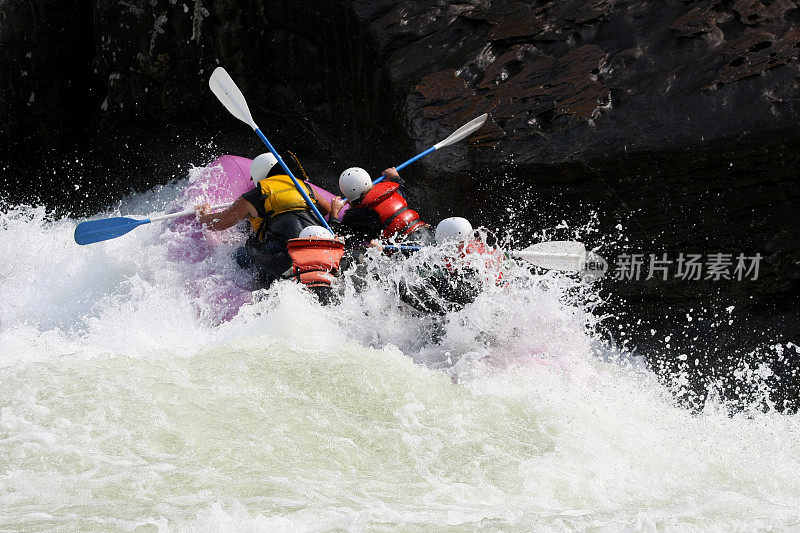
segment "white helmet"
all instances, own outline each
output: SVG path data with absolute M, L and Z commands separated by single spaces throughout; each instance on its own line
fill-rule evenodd
M 262 153 L 253 160 L 250 167 L 250 174 L 254 182 L 257 183 L 266 178 L 273 166 L 278 162 L 276 157 L 271 153 Z
M 443 220 L 436 226 L 435 237 L 437 243 L 441 244 L 448 241 L 460 242 L 470 238 L 473 232 L 473 228 L 471 224 L 467 219 L 460 217 L 451 217 Z
M 364 194 L 372 188 L 372 181 L 366 170 L 358 167 L 353 167 L 344 171 L 339 178 L 339 186 L 341 191 L 351 202 L 359 199 Z
M 304 228 L 299 234 L 299 238 L 303 239 L 312 238 L 318 238 L 333 239 L 334 235 L 325 228 L 321 226 L 312 225 Z

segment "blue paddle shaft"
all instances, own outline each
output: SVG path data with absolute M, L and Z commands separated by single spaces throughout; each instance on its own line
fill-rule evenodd
M 415 156 L 403 163 L 394 167 L 398 172 L 410 164 L 436 150 L 436 146 L 433 146 Z M 381 182 L 387 177 L 383 174 L 382 176 L 373 181 L 373 185 Z
M 399 250 L 406 251 L 418 251 L 422 248 L 420 246 L 410 245 L 383 245 L 383 249 L 386 250 L 395 251 Z
M 334 234 L 330 227 L 298 181 L 294 176 L 291 171 L 263 133 L 261 132 L 260 128 L 256 128 L 255 132 L 275 157 L 292 181 L 321 224 L 332 234 Z

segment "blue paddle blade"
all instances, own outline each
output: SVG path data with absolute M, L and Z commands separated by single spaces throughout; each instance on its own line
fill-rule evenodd
M 80 245 L 84 245 L 116 238 L 129 232 L 138 226 L 149 223 L 151 219 L 146 219 L 138 220 L 125 217 L 113 217 L 106 219 L 82 222 L 76 227 L 74 235 L 75 242 Z

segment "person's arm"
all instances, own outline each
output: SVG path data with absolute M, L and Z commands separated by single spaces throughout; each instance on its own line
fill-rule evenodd
M 396 167 L 390 167 L 392 168 L 388 168 L 381 174 L 385 176 L 387 180 L 396 182 L 397 183 L 401 183 L 398 181 L 400 178 L 398 171 L 394 168 Z
M 338 217 L 341 210 L 346 203 L 346 201 L 336 195 L 328 205 L 328 212 L 331 221 L 335 219 L 338 221 Z
M 215 213 L 203 212 L 207 210 L 207 206 L 202 206 L 198 207 L 198 222 L 212 230 L 217 231 L 227 229 L 235 225 L 240 221 L 246 218 L 258 216 L 255 207 L 242 197 L 239 197 L 232 205 L 223 211 Z
M 319 210 L 323 216 L 327 216 L 331 214 L 331 209 L 332 207 L 330 202 L 326 199 L 320 196 L 316 198 L 317 207 L 318 205 Z
M 378 239 L 372 239 L 367 245 L 368 248 L 377 248 L 379 252 L 384 252 L 384 245 L 382 241 Z
M 382 175 L 386 176 L 386 181 L 396 182 L 400 187 L 398 191 L 403 198 L 407 200 L 407 194 L 405 188 L 405 183 L 395 168 L 393 167 L 384 170 Z

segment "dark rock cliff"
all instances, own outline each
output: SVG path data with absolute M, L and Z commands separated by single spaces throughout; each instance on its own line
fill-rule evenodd
M 491 113 L 489 124 L 470 140 L 424 159 L 407 172 L 414 199 L 428 219 L 458 213 L 495 227 L 509 224 L 508 206 L 514 207 L 517 243 L 528 244 L 539 230 L 562 222 L 573 228 L 595 217 L 598 231 L 583 237 L 613 262 L 619 253 L 760 253 L 764 256 L 758 281 L 602 281 L 614 315 L 608 324 L 620 339 L 620 326 L 655 364 L 701 376 L 728 375 L 753 348 L 769 341 L 800 340 L 800 225 L 795 209 L 800 197 L 800 99 L 800 5 L 787 0 L 619 1 L 460 1 L 317 0 L 312 2 L 204 0 L 0 0 L 0 164 L 4 194 L 12 201 L 35 196 L 50 204 L 85 213 L 133 188 L 147 188 L 221 152 L 255 154 L 263 151 L 248 129 L 228 116 L 206 88 L 209 73 L 223 64 L 247 96 L 258 122 L 278 147 L 297 150 L 313 175 L 331 187 L 339 170 L 354 163 L 377 171 L 435 143 L 456 127 L 483 112 Z M 796 398 L 794 361 L 758 353 L 750 359 L 769 359 L 782 377 L 779 400 Z M 687 361 L 657 358 L 660 350 L 667 354 L 688 353 Z M 51 187 L 42 177 L 55 174 L 68 188 Z M 702 396 L 704 381 L 697 379 L 695 390 Z

